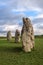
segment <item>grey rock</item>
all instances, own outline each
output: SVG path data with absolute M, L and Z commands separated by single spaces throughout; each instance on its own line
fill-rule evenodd
M 33 27 L 31 23 L 31 20 L 28 18 L 23 18 L 23 25 L 21 33 L 22 45 L 24 51 L 27 52 L 31 52 L 31 50 L 34 46 L 34 34 Z
M 11 41 L 12 38 L 11 31 L 8 31 L 7 34 L 7 40 L 10 41 Z
M 20 34 L 19 30 L 16 30 L 15 35 L 15 41 L 16 43 L 20 42 Z

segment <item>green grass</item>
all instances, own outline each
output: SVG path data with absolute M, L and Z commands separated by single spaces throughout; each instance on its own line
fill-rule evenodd
M 10 43 L 9 41 L 8 43 L 6 39 L 0 39 L 0 65 L 43 65 L 43 38 L 36 38 L 35 41 L 35 49 L 31 51 L 33 52 L 29 53 L 26 53 L 22 51 L 22 43 L 21 42 L 16 44 L 15 42 L 14 44 L 14 40 Z

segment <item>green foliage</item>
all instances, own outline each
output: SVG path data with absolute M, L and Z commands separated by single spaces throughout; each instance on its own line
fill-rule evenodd
M 39 37 L 35 38 L 35 49 L 31 51 L 33 52 L 29 53 L 26 53 L 22 51 L 22 43 L 21 42 L 17 44 L 13 42 L 15 41 L 14 40 L 13 38 L 12 42 L 8 42 L 5 38 L 1 39 L 0 40 L 0 65 L 43 65 L 43 38 L 37 38 Z

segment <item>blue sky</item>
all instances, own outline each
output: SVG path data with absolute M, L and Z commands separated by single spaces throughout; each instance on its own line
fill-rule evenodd
M 22 22 L 23 24 L 22 19 L 23 17 L 27 17 L 31 19 L 33 26 L 34 30 L 34 34 L 39 34 L 37 35 L 41 34 L 39 35 L 43 34 L 43 0 L 0 0 L 0 31 L 6 31 L 10 30 L 15 32 L 16 29 L 19 29 L 21 32 L 22 26 Z M 0 33 L 1 36 L 5 35 L 5 33 L 1 34 L 3 33 Z M 14 33 L 13 34 L 14 36 Z

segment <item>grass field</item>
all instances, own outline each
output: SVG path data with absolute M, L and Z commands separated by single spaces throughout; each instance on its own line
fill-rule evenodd
M 35 38 L 35 49 L 31 51 L 33 52 L 29 53 L 26 53 L 22 51 L 22 43 L 21 42 L 16 44 L 15 42 L 14 44 L 14 40 L 10 43 L 11 42 L 7 42 L 7 40 L 5 38 L 1 39 L 0 37 L 0 65 L 43 65 L 43 38 Z

